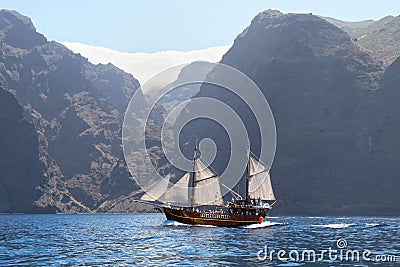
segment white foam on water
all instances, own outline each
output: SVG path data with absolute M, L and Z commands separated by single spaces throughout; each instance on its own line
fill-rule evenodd
M 167 220 L 163 222 L 162 225 L 165 226 L 191 226 L 187 224 L 186 224 L 171 220 Z
M 287 263 L 282 263 L 276 266 L 288 267 L 295 266 L 302 266 L 305 264 L 301 263 L 294 263 L 291 262 Z
M 342 224 L 334 224 L 318 225 L 313 225 L 311 226 L 318 227 L 327 228 L 338 229 L 347 228 L 353 226 L 354 226 L 356 225 L 352 223 L 350 224 L 340 223 Z
M 373 227 L 378 226 L 381 224 L 377 223 L 366 223 L 366 226 L 370 226 Z
M 197 224 L 192 226 L 201 227 L 203 227 L 214 228 L 218 226 L 210 225 L 201 225 Z
M 253 224 L 239 227 L 239 228 L 252 229 L 262 228 L 274 226 L 281 225 L 284 223 L 275 222 L 265 221 L 264 222 L 257 224 Z
M 196 224 L 194 225 L 182 223 L 175 221 L 171 220 L 167 220 L 162 223 L 163 226 L 183 226 L 190 227 L 194 226 L 199 227 L 204 227 L 213 228 L 218 226 L 210 225 L 202 225 Z
M 240 226 L 239 228 L 252 229 L 262 228 L 275 226 L 279 225 L 283 225 L 283 223 L 276 222 L 264 221 L 265 222 L 253 224 L 244 226 Z M 199 227 L 214 228 L 219 226 L 209 225 L 196 225 L 186 224 L 171 220 L 167 220 L 162 223 L 162 226 L 180 226 L 190 227 L 192 226 Z

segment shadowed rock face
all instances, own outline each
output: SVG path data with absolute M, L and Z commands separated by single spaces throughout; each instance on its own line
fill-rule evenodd
M 39 212 L 40 210 L 32 204 L 40 197 L 40 191 L 36 188 L 45 182 L 42 173 L 42 164 L 39 158 L 38 151 L 39 147 L 37 135 L 33 124 L 23 118 L 23 109 L 13 95 L 0 87 L 0 168 L 1 172 L 0 177 L 0 212 Z
M 371 138 L 372 156 L 372 166 L 374 173 L 379 181 L 371 190 L 379 192 L 378 199 L 387 205 L 383 207 L 386 210 L 391 210 L 391 206 L 397 205 L 392 208 L 394 214 L 399 214 L 398 207 L 400 200 L 399 194 L 397 193 L 400 188 L 400 178 L 399 174 L 400 168 L 400 135 L 400 107 L 399 103 L 400 99 L 400 58 L 390 65 L 387 69 L 382 80 L 380 89 L 376 91 L 374 101 L 371 105 L 371 109 L 373 113 L 372 119 L 374 119 L 375 126 L 375 130 L 374 134 Z
M 35 192 L 19 195 L 25 206 L 24 212 L 34 211 L 34 206 L 59 212 L 70 212 L 93 211 L 106 202 L 111 203 L 121 197 L 138 189 L 128 172 L 123 157 L 121 145 L 121 130 L 124 111 L 129 100 L 139 87 L 138 81 L 128 74 L 112 65 L 94 65 L 79 55 L 73 53 L 62 45 L 55 42 L 48 42 L 45 37 L 37 32 L 29 19 L 13 11 L 1 10 L 0 15 L 0 80 L 2 85 L 15 96 L 24 108 L 26 120 L 18 122 L 22 118 L 15 118 L 16 126 L 12 133 L 31 130 L 27 143 L 32 154 L 37 156 L 39 161 L 35 163 L 28 163 L 22 160 L 24 151 L 18 149 L 17 137 L 7 143 L 15 157 L 10 157 L 17 166 L 12 167 L 21 173 L 15 175 L 13 187 L 24 184 L 25 192 Z M 8 203 L 0 212 L 12 212 L 21 210 L 11 196 L 16 196 L 14 192 L 2 187 L 10 196 Z M 8 183 L 7 177 L 1 176 L 0 182 Z M 108 210 L 103 206 L 102 211 Z M 21 115 L 23 110 L 19 106 Z
M 398 88 L 398 62 L 394 63 L 387 71 L 382 81 L 383 66 L 353 42 L 348 34 L 321 18 L 311 15 L 283 14 L 277 11 L 264 11 L 254 18 L 251 25 L 238 36 L 232 47 L 223 57 L 222 63 L 235 67 L 249 76 L 260 88 L 268 100 L 276 120 L 278 142 L 275 160 L 271 172 L 275 193 L 280 202 L 275 211 L 284 214 L 362 214 L 366 215 L 381 214 L 400 214 L 400 197 L 396 195 L 399 188 L 398 153 L 397 114 Z M 260 144 L 257 122 L 243 103 L 223 89 L 209 86 L 203 86 L 197 96 L 216 98 L 230 105 L 240 116 L 245 123 L 249 133 L 253 152 L 258 153 Z M 228 146 L 226 133 L 207 120 L 199 120 L 187 128 L 182 143 L 194 136 L 203 137 L 213 137 L 222 148 Z M 214 168 L 220 172 L 223 168 L 225 155 L 219 151 Z M 218 75 L 217 71 L 209 75 Z M 383 82 L 385 87 L 379 86 Z

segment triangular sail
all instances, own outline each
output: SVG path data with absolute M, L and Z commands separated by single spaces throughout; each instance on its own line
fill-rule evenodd
M 219 176 L 215 174 L 212 170 L 208 168 L 202 163 L 200 159 L 195 159 L 195 165 L 194 186 L 193 195 L 194 205 L 223 205 L 223 201 L 222 199 L 220 187 Z
M 176 184 L 175 184 L 165 192 L 165 194 L 160 197 L 159 200 L 160 201 L 164 203 L 175 204 L 173 205 L 189 206 L 189 196 L 188 192 L 189 188 L 190 173 L 186 173 L 185 175 L 180 178 Z
M 259 198 L 265 200 L 275 200 L 275 196 L 272 188 L 271 181 L 268 168 L 260 162 L 256 160 L 253 156 L 250 156 L 249 163 L 249 184 L 248 193 L 250 198 L 257 199 Z
M 168 185 L 170 179 L 170 175 L 169 175 L 166 177 L 161 179 L 147 192 L 141 197 L 141 200 L 146 201 L 156 201 L 167 191 Z
M 258 161 L 252 156 L 250 156 L 249 163 L 249 176 L 252 176 L 262 172 L 268 171 L 268 168 L 264 165 Z

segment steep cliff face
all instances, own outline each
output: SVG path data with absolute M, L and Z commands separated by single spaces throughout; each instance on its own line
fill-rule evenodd
M 0 81 L 5 88 L 14 94 L 25 110 L 25 118 L 34 124 L 39 142 L 36 152 L 43 164 L 42 172 L 45 180 L 40 185 L 40 194 L 34 204 L 42 208 L 51 207 L 58 212 L 94 211 L 105 201 L 112 201 L 121 196 L 138 189 L 128 172 L 124 161 L 121 145 L 121 130 L 124 111 L 129 100 L 139 87 L 138 81 L 128 74 L 112 65 L 93 65 L 84 58 L 72 52 L 59 43 L 47 41 L 45 37 L 37 32 L 29 19 L 13 11 L 1 10 L 0 15 Z M 21 177 L 22 180 L 30 177 Z
M 395 62 L 388 67 L 381 82 L 381 88 L 375 92 L 374 101 L 371 101 L 371 116 L 374 122 L 374 127 L 375 131 L 369 141 L 372 156 L 371 157 L 373 173 L 377 178 L 378 182 L 372 190 L 380 193 L 378 197 L 379 201 L 385 203 L 385 210 L 394 210 L 392 214 L 398 214 L 400 198 L 397 192 L 400 188 L 400 135 L 400 108 L 399 104 L 400 98 L 400 57 Z
M 400 74 L 400 57 L 399 57 L 386 69 L 385 74 L 381 83 L 383 88 L 391 88 L 391 90 L 395 91 L 399 91 L 399 87 L 400 77 L 399 72 Z
M 38 151 L 39 147 L 38 138 L 33 124 L 23 118 L 23 109 L 13 95 L 0 87 L 0 168 L 1 172 L 0 177 L 0 212 L 39 212 L 40 210 L 32 204 L 40 197 L 39 186 L 45 182 L 42 173 L 43 165 L 39 158 Z
M 274 114 L 276 122 L 278 143 L 275 160 L 271 172 L 274 187 L 280 203 L 275 212 L 295 214 L 395 214 L 400 212 L 400 198 L 393 195 L 399 189 L 393 186 L 393 179 L 399 180 L 398 175 L 394 172 L 395 162 L 389 163 L 383 155 L 375 156 L 376 151 L 382 150 L 393 155 L 397 153 L 394 145 L 399 137 L 393 132 L 388 135 L 385 143 L 376 142 L 383 127 L 390 126 L 392 122 L 381 117 L 387 99 L 398 99 L 394 89 L 380 89 L 380 78 L 384 71 L 382 66 L 353 42 L 348 34 L 321 18 L 311 15 L 284 14 L 270 10 L 261 13 L 253 19 L 250 26 L 239 35 L 231 48 L 224 56 L 221 62 L 234 67 L 248 75 L 260 88 L 268 100 Z M 243 103 L 225 90 L 209 86 L 203 86 L 197 96 L 216 98 L 230 105 L 240 116 L 245 123 L 249 133 L 253 152 L 258 153 L 260 144 L 257 122 Z M 222 147 L 229 145 L 226 134 L 213 123 L 199 120 L 188 127 L 184 137 L 189 140 L 191 136 L 212 136 Z M 215 168 L 221 172 L 222 160 L 217 158 Z M 389 172 L 375 166 L 389 166 L 394 170 Z M 386 194 L 392 197 L 381 198 Z M 209 75 L 218 75 L 217 71 Z M 386 76 L 390 79 L 389 70 Z

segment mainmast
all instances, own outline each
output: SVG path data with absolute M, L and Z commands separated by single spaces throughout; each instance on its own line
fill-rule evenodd
M 191 204 L 190 204 L 193 209 L 195 202 L 194 204 L 194 199 L 195 183 L 196 165 L 195 163 L 198 155 L 197 154 L 197 141 L 196 139 L 196 144 L 194 152 L 193 161 L 192 173 L 191 178 L 191 184 L 190 182 L 191 190 Z
M 246 184 L 245 189 L 245 199 L 248 200 L 249 200 L 249 184 L 250 168 L 250 149 L 249 147 L 247 152 L 248 154 L 246 168 L 246 172 L 245 176 L 246 174 L 245 180 Z

